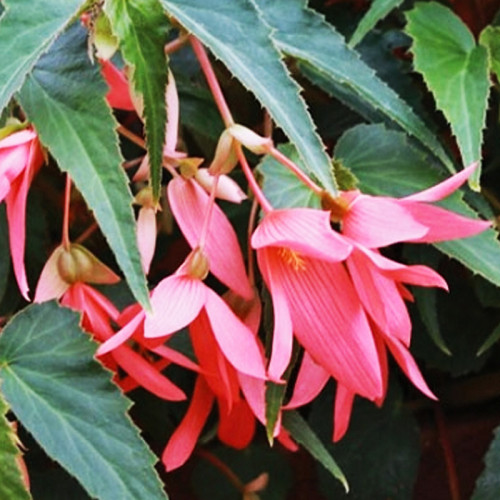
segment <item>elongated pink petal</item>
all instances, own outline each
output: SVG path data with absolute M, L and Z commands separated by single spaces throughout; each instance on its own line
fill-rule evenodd
M 252 376 L 265 379 L 266 377 L 263 357 L 256 339 L 252 333 L 239 319 L 231 310 L 227 304 L 212 290 L 207 289 L 207 298 L 205 306 L 208 317 L 216 340 L 225 357 L 233 366 L 237 370 Z
M 14 181 L 23 171 L 26 167 L 29 157 L 29 145 L 22 145 L 17 147 L 2 151 L 0 155 L 0 201 L 2 201 L 8 194 L 11 188 L 11 185 Z
M 462 216 L 440 207 L 414 202 L 402 202 L 404 207 L 410 212 L 415 220 L 429 228 L 429 230 L 426 234 L 410 241 L 425 243 L 429 243 L 468 237 L 473 236 L 482 232 L 491 227 L 491 222 L 477 219 L 473 219 Z
M 395 281 L 383 275 L 367 256 L 356 248 L 347 260 L 347 266 L 358 295 L 365 310 L 381 330 L 401 340 L 405 345 L 409 345 L 411 334 L 411 321 L 404 301 L 400 294 Z
M 196 372 L 200 372 L 200 367 L 186 356 L 179 352 L 165 345 L 161 345 L 150 349 L 151 351 L 165 359 L 178 365 L 188 369 Z
M 196 382 L 193 395 L 188 410 L 180 424 L 171 437 L 162 455 L 162 461 L 166 468 L 167 472 L 171 471 L 183 465 L 188 459 L 194 449 L 195 445 L 212 408 L 214 397 L 203 378 L 199 376 Z
M 126 345 L 122 345 L 115 349 L 112 354 L 114 358 L 120 367 L 143 387 L 160 398 L 172 401 L 180 401 L 186 399 L 185 393 L 136 352 Z
M 134 111 L 135 109 L 130 94 L 128 82 L 123 73 L 112 62 L 102 60 L 101 63 L 103 77 L 110 88 L 106 96 L 107 101 L 111 107 L 128 111 Z
M 5 153 L 4 149 L 11 148 L 28 143 L 33 140 L 38 136 L 35 131 L 31 129 L 24 129 L 11 134 L 0 140 L 0 158 L 3 162 L 3 154 Z
M 372 248 L 384 247 L 394 243 L 405 241 L 414 241 L 418 238 L 423 237 L 428 231 L 427 227 L 414 219 L 413 215 L 400 201 L 389 198 L 371 196 L 360 194 L 350 206 L 342 222 L 342 231 L 346 236 L 367 247 Z
M 201 281 L 187 276 L 175 274 L 166 278 L 159 283 L 151 294 L 151 304 L 153 312 L 146 315 L 144 327 L 144 337 L 149 338 L 162 337 L 173 333 L 186 326 L 194 320 L 205 303 L 208 289 Z
M 219 411 L 219 417 L 218 436 L 221 442 L 236 449 L 240 450 L 246 448 L 250 443 L 253 438 L 255 431 L 255 419 L 246 401 L 240 399 L 233 407 L 230 413 L 226 413 L 223 411 Z
M 165 138 L 165 143 L 164 148 L 167 153 L 176 151 L 178 136 L 179 114 L 179 101 L 175 79 L 170 69 L 168 72 L 168 83 L 166 89 L 166 107 L 168 111 Z
M 445 180 L 432 187 L 409 196 L 402 198 L 402 200 L 418 202 L 431 202 L 438 201 L 448 196 L 459 188 L 471 176 L 473 172 L 478 166 L 478 162 L 476 162 Z
M 265 382 L 263 379 L 252 377 L 242 373 L 238 372 L 238 377 L 243 394 L 253 413 L 260 422 L 264 425 L 266 425 L 266 408 L 265 397 L 266 387 Z
M 153 256 L 155 251 L 157 231 L 156 222 L 156 213 L 154 208 L 146 207 L 142 207 L 139 211 L 137 223 L 137 239 L 143 267 L 145 273 L 148 274 Z
M 58 261 L 61 255 L 64 250 L 62 246 L 58 246 L 53 252 L 45 264 L 40 275 L 35 293 L 34 303 L 41 303 L 49 300 L 58 299 L 66 292 L 70 285 L 61 278 L 58 269 Z
M 268 371 L 271 380 L 279 382 L 290 362 L 293 346 L 293 327 L 285 293 L 279 280 L 275 279 L 272 268 L 276 266 L 274 261 L 280 257 L 275 254 L 280 250 L 273 248 L 263 248 L 257 252 L 259 265 L 268 286 L 272 298 L 274 318 L 274 323 L 271 356 Z
M 142 310 L 133 318 L 113 336 L 108 340 L 107 340 L 97 348 L 96 356 L 102 356 L 108 353 L 116 348 L 121 345 L 134 335 L 141 323 L 144 322 L 145 314 Z
M 241 296 L 249 299 L 254 295 L 248 280 L 243 259 L 236 235 L 229 221 L 222 210 L 215 203 L 213 206 L 204 249 L 209 261 L 210 271 L 222 282 Z M 196 182 L 179 177 L 172 180 L 168 185 L 168 195 L 171 208 L 182 232 L 192 249 L 198 246 L 202 230 L 204 219 L 203 215 L 209 210 L 209 196 Z
M 285 261 L 276 258 L 273 263 L 273 273 L 277 281 L 280 281 L 287 298 L 295 334 L 299 341 L 309 353 L 313 360 L 349 389 L 372 400 L 382 394 L 382 383 L 379 362 L 371 330 L 361 304 L 347 273 L 342 264 L 304 258 L 304 268 L 296 270 Z
M 437 400 L 437 398 L 429 388 L 422 375 L 413 357 L 406 347 L 400 343 L 397 339 L 393 339 L 388 336 L 384 336 L 384 340 L 392 354 L 403 371 L 412 383 L 425 395 L 432 399 Z
M 307 404 L 313 400 L 323 389 L 330 378 L 330 374 L 319 365 L 313 361 L 309 354 L 305 351 L 303 359 L 295 384 L 293 394 L 290 400 L 284 408 L 285 409 L 293 409 Z
M 108 298 L 98 291 L 92 287 L 86 284 L 79 284 L 85 288 L 86 295 L 90 297 L 96 306 L 102 310 L 106 316 L 117 322 L 120 315 L 119 311 L 116 307 Z
M 447 282 L 435 271 L 427 266 L 419 265 L 405 265 L 382 256 L 378 251 L 367 249 L 359 245 L 356 248 L 372 261 L 373 263 L 384 275 L 397 281 L 413 285 L 428 287 L 439 287 L 448 290 Z
M 274 210 L 266 215 L 254 232 L 251 242 L 253 248 L 258 249 L 269 246 L 276 247 L 285 247 L 297 252 L 302 255 L 335 262 L 345 259 L 351 251 L 351 245 L 344 240 L 341 235 L 331 230 L 329 212 L 306 208 L 295 208 L 297 209 Z
M 339 383 L 336 391 L 334 409 L 334 421 L 333 442 L 338 442 L 344 436 L 347 431 L 351 417 L 354 399 L 355 394 L 343 385 Z

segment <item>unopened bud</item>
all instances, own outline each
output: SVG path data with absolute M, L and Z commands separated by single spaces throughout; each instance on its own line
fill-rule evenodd
M 240 203 L 247 198 L 247 196 L 235 181 L 226 175 L 220 175 L 219 178 L 215 195 L 217 198 L 232 202 L 233 203 Z M 196 172 L 195 178 L 199 185 L 201 185 L 209 194 L 215 181 L 215 177 L 209 173 L 208 169 L 202 168 Z
M 218 142 L 213 160 L 208 170 L 212 175 L 221 174 L 226 174 L 232 171 L 238 162 L 235 140 L 227 128 L 221 135 Z
M 189 276 L 202 280 L 206 278 L 209 272 L 209 263 L 208 259 L 201 248 L 197 247 L 191 253 L 188 258 L 188 262 L 187 271 Z
M 257 134 L 250 129 L 244 126 L 237 124 L 233 124 L 228 130 L 232 136 L 240 143 L 255 154 L 260 155 L 267 154 L 273 146 L 273 142 L 271 138 L 267 137 L 263 137 Z

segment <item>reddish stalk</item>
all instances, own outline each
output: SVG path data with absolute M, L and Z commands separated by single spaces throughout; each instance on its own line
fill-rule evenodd
M 164 48 L 165 54 L 168 55 L 173 53 L 182 48 L 187 42 L 189 38 L 189 36 L 186 32 L 177 38 L 166 44 Z
M 203 449 L 199 448 L 195 451 L 198 455 L 206 460 L 218 469 L 230 482 L 240 493 L 245 494 L 245 485 L 233 471 L 223 462 L 219 458 L 213 454 Z
M 74 242 L 78 244 L 82 243 L 96 231 L 98 227 L 97 223 L 93 222 Z
M 71 178 L 67 173 L 66 177 L 66 181 L 64 197 L 64 212 L 63 216 L 62 239 L 62 244 L 65 250 L 69 250 L 70 246 L 69 229 L 69 222 L 71 190 Z
M 454 456 L 449 437 L 443 412 L 439 404 L 434 404 L 434 414 L 441 446 L 443 453 L 447 471 L 449 488 L 451 497 L 452 500 L 460 500 L 461 498 L 458 478 Z

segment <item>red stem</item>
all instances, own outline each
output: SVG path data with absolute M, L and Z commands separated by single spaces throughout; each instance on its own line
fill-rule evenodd
M 70 245 L 69 230 L 69 223 L 71 191 L 71 179 L 68 173 L 66 176 L 66 180 L 64 198 L 64 212 L 63 216 L 62 239 L 62 245 L 64 246 L 65 250 L 69 250 Z

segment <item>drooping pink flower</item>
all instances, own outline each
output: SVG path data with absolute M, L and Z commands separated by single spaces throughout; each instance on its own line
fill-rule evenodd
M 0 201 L 6 201 L 10 248 L 15 277 L 22 295 L 27 301 L 29 290 L 24 263 L 25 243 L 26 208 L 27 197 L 30 184 L 34 176 L 43 163 L 44 159 L 36 131 L 29 129 L 25 129 L 11 134 L 0 141 Z
M 458 189 L 471 175 L 478 164 L 473 164 L 442 182 L 430 188 L 406 197 L 399 199 L 388 197 L 365 195 L 356 190 L 342 193 L 339 204 L 342 233 L 364 246 L 370 248 L 378 248 L 399 242 L 414 242 L 429 243 L 472 236 L 478 234 L 491 226 L 490 222 L 470 219 L 430 203 L 444 199 Z
M 352 249 L 351 245 L 330 228 L 328 212 L 311 209 L 273 210 L 266 215 L 252 236 L 252 246 L 257 249 L 258 263 L 273 300 L 274 326 L 272 352 L 268 370 L 271 378 L 279 379 L 289 364 L 292 350 L 293 334 L 315 362 L 332 376 L 353 391 L 373 400 L 380 397 L 383 391 L 381 371 L 377 352 L 367 317 L 348 275 L 341 261 L 347 258 Z

